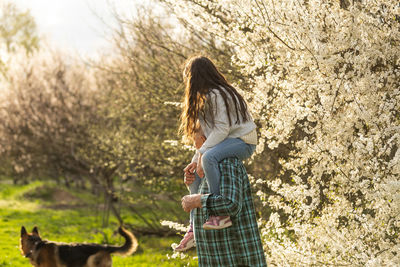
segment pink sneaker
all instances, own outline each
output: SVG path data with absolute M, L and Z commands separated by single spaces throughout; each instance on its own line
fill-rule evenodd
M 178 252 L 183 252 L 188 250 L 194 247 L 195 247 L 195 242 L 194 235 L 193 231 L 191 231 L 186 233 L 180 243 L 174 250 Z
M 207 230 L 214 230 L 223 229 L 228 227 L 232 225 L 232 220 L 231 222 L 230 216 L 210 216 L 208 220 L 203 224 L 203 228 Z

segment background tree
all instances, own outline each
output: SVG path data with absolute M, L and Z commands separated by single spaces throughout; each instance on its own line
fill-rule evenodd
M 39 37 L 38 37 L 36 24 L 33 17 L 30 15 L 29 11 L 22 11 L 17 8 L 14 4 L 9 2 L 1 1 L 0 22 L 0 34 L 1 42 L 6 49 L 7 52 L 15 52 L 19 47 L 23 47 L 28 53 L 32 52 L 38 47 L 39 43 Z
M 181 210 L 179 200 L 186 191 L 183 181 L 183 169 L 193 156 L 193 152 L 183 147 L 180 138 L 177 134 L 180 104 L 183 95 L 182 64 L 189 55 L 201 52 L 209 54 L 220 64 L 228 66 L 231 53 L 230 48 L 222 43 L 217 46 L 212 35 L 192 34 L 162 14 L 155 14 L 147 8 L 141 8 L 138 17 L 133 20 L 117 16 L 119 27 L 114 36 L 114 54 L 105 56 L 103 61 L 97 63 L 97 83 L 102 93 L 101 110 L 101 121 L 91 129 L 93 138 L 96 142 L 95 151 L 86 148 L 87 157 L 95 159 L 90 162 L 100 162 L 108 166 L 115 166 L 115 176 L 109 182 L 110 187 L 109 191 L 118 196 L 123 205 L 140 217 L 140 207 L 146 207 L 154 212 L 153 220 L 142 219 L 150 228 L 160 230 L 159 220 L 167 218 L 180 221 L 187 220 L 187 216 Z M 172 201 L 172 206 L 165 206 L 163 200 Z M 138 191 L 143 193 L 138 197 Z M 237 72 L 232 70 L 232 74 Z
M 28 11 L 20 11 L 13 3 L 6 1 L 0 1 L 0 79 L 0 99 L 3 103 L 7 101 L 4 97 L 5 97 L 7 90 L 7 77 L 5 76 L 9 63 L 9 59 L 14 56 L 20 51 L 23 51 L 23 53 L 30 54 L 34 51 L 39 48 L 39 39 L 35 22 L 33 18 Z M 14 173 L 11 162 L 12 160 L 5 155 L 5 148 L 0 145 L 0 157 L 2 164 L 0 164 L 0 173 L 10 176 Z M 2 145 L 8 141 L 0 133 L 0 138 Z
M 7 65 L 7 61 L 11 54 L 21 49 L 28 54 L 39 48 L 39 38 L 35 21 L 29 12 L 30 11 L 22 11 L 16 7 L 13 3 L 1 0 L 0 3 L 0 56 L 1 72 L 3 73 Z
M 86 124 L 94 120 L 94 104 L 96 100 L 93 93 L 87 73 L 84 66 L 57 52 L 41 52 L 29 57 L 23 54 L 15 57 L 11 60 L 7 74 L 7 85 L 5 93 L 5 100 L 2 104 L 2 123 L 0 127 L 2 135 L 2 147 L 7 158 L 11 160 L 14 179 L 21 177 L 26 182 L 26 178 L 33 175 L 55 179 L 63 178 L 68 186 L 70 175 L 78 178 L 82 175 L 86 176 L 89 171 L 87 164 L 80 159 L 77 153 L 82 145 L 87 142 Z
M 179 202 L 181 196 L 187 192 L 183 182 L 183 168 L 191 159 L 193 152 L 183 146 L 177 132 L 183 88 L 181 78 L 182 64 L 189 55 L 200 52 L 208 54 L 219 64 L 230 71 L 229 76 L 235 76 L 238 72 L 230 66 L 231 48 L 222 42 L 215 42 L 214 36 L 201 34 L 193 30 L 187 31 L 176 23 L 143 7 L 135 20 L 118 17 L 119 27 L 115 32 L 115 47 L 110 54 L 103 54 L 103 60 L 83 63 L 73 56 L 67 56 L 61 52 L 48 49 L 27 54 L 22 52 L 11 59 L 7 73 L 6 89 L 1 108 L 3 122 L 0 128 L 2 155 L 9 163 L 2 173 L 14 178 L 15 182 L 28 182 L 35 179 L 49 179 L 64 183 L 68 186 L 89 187 L 104 205 L 103 224 L 107 224 L 110 211 L 121 221 L 125 220 L 122 210 L 126 209 L 138 219 L 142 221 L 142 225 L 133 227 L 143 233 L 163 233 L 159 220 L 168 218 L 182 222 L 188 219 L 181 209 Z M 146 212 L 152 216 L 142 216 Z

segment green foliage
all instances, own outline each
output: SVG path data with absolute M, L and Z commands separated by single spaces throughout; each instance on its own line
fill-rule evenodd
M 5 47 L 7 53 L 15 52 L 20 46 L 25 49 L 26 53 L 30 53 L 37 49 L 39 45 L 39 36 L 38 38 L 36 23 L 34 19 L 30 14 L 29 11 L 22 11 L 17 8 L 13 3 L 1 2 L 0 5 L 0 44 Z

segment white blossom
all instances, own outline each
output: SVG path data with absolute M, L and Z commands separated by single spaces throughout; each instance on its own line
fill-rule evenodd
M 166 0 L 180 16 L 196 29 L 213 33 L 216 37 L 231 43 L 235 50 L 232 61 L 249 79 L 251 91 L 246 93 L 245 98 L 254 100 L 250 103 L 250 109 L 261 125 L 260 133 L 261 139 L 255 153 L 261 153 L 267 147 L 273 151 L 290 142 L 296 129 L 301 129 L 305 136 L 296 139 L 288 158 L 279 160 L 283 170 L 278 176 L 270 180 L 255 176 L 255 186 L 261 186 L 263 180 L 274 193 L 269 195 L 261 190 L 256 194 L 264 204 L 273 210 L 269 218 L 261 218 L 261 232 L 269 264 L 280 266 L 340 266 L 395 266 L 400 264 L 399 242 L 400 208 L 400 112 L 400 25 L 398 17 L 400 13 L 398 1 L 386 0 L 372 1 L 368 0 L 356 1 L 289 0 L 277 1 L 255 0 L 231 0 L 217 1 L 195 0 Z M 281 175 L 286 172 L 293 173 L 290 183 L 285 182 Z M 282 211 L 288 215 L 286 221 L 279 215 Z M 206 6 L 215 13 L 206 12 L 201 6 Z M 287 230 L 295 231 L 289 236 Z

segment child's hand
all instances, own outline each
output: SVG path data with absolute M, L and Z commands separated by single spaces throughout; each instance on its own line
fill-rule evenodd
M 197 169 L 196 167 L 196 172 L 199 176 L 200 178 L 204 178 L 204 173 L 201 162 L 202 158 L 202 157 L 201 153 L 198 160 Z
M 204 173 L 203 169 L 200 163 L 199 165 L 197 165 L 196 173 L 198 174 L 200 178 L 204 178 L 205 174 L 204 176 Z
M 186 173 L 193 174 L 196 169 L 197 165 L 197 162 L 193 162 L 189 164 L 184 168 L 184 172 Z
M 203 135 L 197 133 L 196 135 L 195 133 L 194 141 L 194 145 L 196 149 L 200 149 L 202 145 L 203 145 L 206 140 L 206 137 Z

